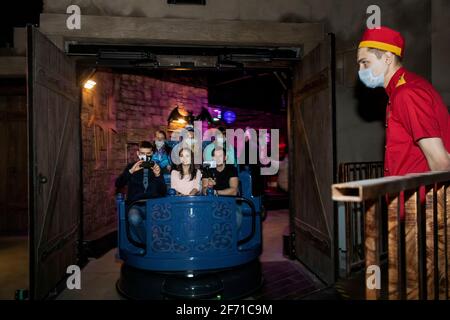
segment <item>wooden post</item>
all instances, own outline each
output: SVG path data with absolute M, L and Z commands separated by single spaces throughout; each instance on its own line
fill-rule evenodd
M 400 287 L 401 272 L 400 245 L 400 226 L 399 221 L 400 221 L 398 209 L 399 199 L 399 194 L 389 195 L 388 216 L 388 284 L 389 282 L 388 296 L 390 300 L 396 300 L 400 299 L 401 288 Z
M 419 299 L 419 256 L 418 222 L 418 190 L 413 191 L 405 191 L 405 204 L 404 208 L 405 212 L 405 235 L 406 265 L 406 298 L 409 300 L 414 300 Z
M 347 202 L 344 203 L 345 211 L 345 238 L 346 248 L 345 261 L 346 277 L 350 276 L 352 259 L 353 254 L 352 253 L 352 244 L 353 246 L 352 240 L 353 234 L 352 227 L 353 229 L 352 218 L 353 220 L 352 213 L 352 204 Z M 345 182 L 349 181 L 348 176 L 348 170 L 346 165 L 341 163 L 339 166 L 339 182 Z
M 437 229 L 438 251 L 438 270 L 439 292 L 439 300 L 447 300 L 447 284 L 446 253 L 445 247 L 446 243 L 445 234 L 446 199 L 446 194 L 445 196 L 446 189 L 443 185 L 439 185 L 437 192 Z
M 367 200 L 365 203 L 365 249 L 366 271 L 371 265 L 380 266 L 380 250 L 379 246 L 380 228 L 380 212 L 379 203 L 378 199 L 374 200 Z M 380 290 L 375 288 L 376 289 L 370 289 L 367 285 L 368 275 L 366 272 L 366 279 L 365 283 L 366 287 L 366 300 L 376 300 L 380 299 Z
M 352 222 L 355 217 L 351 216 L 354 214 L 351 209 L 352 209 L 352 204 L 350 203 L 346 203 L 344 204 L 345 208 L 345 219 L 346 253 L 346 277 L 350 276 L 353 254 L 353 242 L 352 240 L 354 236 L 353 228 L 353 224 Z
M 446 279 L 445 284 L 447 289 L 446 291 L 446 295 L 445 299 L 447 300 L 450 299 L 450 262 L 449 264 L 450 256 L 450 214 L 446 208 L 450 208 L 450 186 L 448 185 L 447 184 L 445 188 L 446 192 L 446 196 L 445 219 L 445 246 L 446 250 L 445 257 L 445 273 Z
M 436 277 L 435 268 L 435 247 L 434 218 L 435 207 L 434 204 L 434 187 L 428 187 L 426 191 L 425 223 L 426 243 L 426 270 L 427 292 L 427 300 L 435 300 L 435 283 Z

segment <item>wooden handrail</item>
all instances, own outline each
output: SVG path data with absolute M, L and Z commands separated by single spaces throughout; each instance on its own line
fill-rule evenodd
M 387 201 L 388 247 L 388 287 L 379 289 L 371 286 L 366 286 L 366 299 L 381 299 L 383 289 L 389 299 L 434 299 L 445 300 L 450 298 L 450 210 L 446 209 L 450 207 L 450 172 L 433 172 L 389 177 L 336 184 L 332 186 L 332 196 L 334 201 L 357 202 L 362 202 L 364 206 L 365 252 L 366 270 L 374 266 L 380 267 L 380 238 L 382 234 L 380 201 Z M 366 274 L 366 280 L 370 280 L 371 274 Z
M 415 174 L 411 174 L 403 176 L 395 176 L 364 180 L 335 184 L 332 185 L 332 197 L 334 201 L 353 202 L 359 202 L 372 199 L 389 194 L 397 193 L 406 190 L 414 189 L 426 185 L 430 185 L 436 183 L 441 183 L 450 181 L 450 171 L 443 171 L 441 172 L 434 172 Z

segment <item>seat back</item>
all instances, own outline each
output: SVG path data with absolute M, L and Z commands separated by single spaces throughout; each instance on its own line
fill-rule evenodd
M 236 214 L 239 210 L 235 197 L 201 196 L 168 196 L 164 198 L 151 199 L 145 200 L 146 214 L 145 222 L 147 233 L 147 239 L 144 252 L 128 241 L 126 226 L 126 213 L 123 199 L 118 199 L 119 225 L 119 255 L 127 264 L 137 268 L 149 270 L 170 271 L 199 270 L 225 268 L 249 262 L 256 258 L 261 252 L 261 239 L 258 225 L 258 230 L 253 241 L 247 242 L 245 248 L 241 248 L 237 245 L 241 239 Z

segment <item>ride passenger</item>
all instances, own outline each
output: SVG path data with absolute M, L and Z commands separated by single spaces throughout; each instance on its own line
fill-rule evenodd
M 138 161 L 128 164 L 120 176 L 116 179 L 115 184 L 116 188 L 122 188 L 127 185 L 127 196 L 126 203 L 127 207 L 133 202 L 137 200 L 151 198 L 162 197 L 166 195 L 166 186 L 163 178 L 161 174 L 161 168 L 151 160 L 155 147 L 151 142 L 143 141 L 139 145 L 139 149 L 137 152 Z M 146 235 L 145 224 L 146 214 L 145 203 L 133 205 L 129 210 L 128 215 L 128 219 L 130 226 L 131 236 L 140 243 L 145 243 Z
M 206 170 L 207 174 L 202 179 L 202 193 L 207 194 L 207 189 L 211 188 L 214 190 L 214 194 L 218 196 L 238 196 L 238 191 L 239 181 L 237 169 L 234 165 L 226 164 L 227 155 L 223 148 L 217 147 L 212 150 L 213 161 L 216 163 L 216 168 L 210 168 Z M 239 205 L 236 214 L 236 221 L 237 229 L 239 230 L 242 223 L 243 215 Z
M 202 178 L 202 192 L 206 194 L 208 188 L 212 188 L 215 195 L 228 196 L 237 196 L 238 192 L 238 185 L 239 183 L 237 170 L 235 166 L 226 164 L 227 156 L 223 148 L 217 147 L 212 150 L 212 157 L 216 164 L 216 168 L 212 168 L 208 169 L 209 174 L 207 178 L 206 176 Z
M 182 148 L 179 152 L 178 156 L 180 157 L 180 164 L 171 173 L 171 188 L 175 189 L 178 195 L 196 195 L 201 189 L 201 174 L 200 170 L 196 169 L 194 162 L 194 154 L 190 149 L 186 148 Z
M 156 148 L 155 152 L 153 153 L 152 160 L 156 162 L 160 167 L 163 173 L 163 174 L 167 174 L 172 170 L 171 165 L 170 157 L 171 151 L 169 147 L 166 142 L 167 138 L 165 132 L 161 130 L 157 130 L 155 133 L 155 139 L 154 141 Z
M 235 149 L 231 143 L 229 144 L 226 143 L 226 130 L 224 127 L 220 127 L 216 129 L 217 131 L 217 136 L 216 136 L 214 141 L 206 146 L 204 150 L 204 160 L 207 161 L 211 161 L 212 159 L 212 152 L 214 148 L 219 147 L 223 148 L 225 145 L 226 153 L 226 160 L 228 164 L 237 164 L 236 158 L 235 155 Z

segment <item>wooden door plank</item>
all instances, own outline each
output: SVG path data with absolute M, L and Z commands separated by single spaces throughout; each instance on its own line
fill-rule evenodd
M 294 82 L 292 92 L 290 127 L 291 131 L 290 139 L 293 147 L 292 153 L 292 180 L 293 184 L 290 188 L 292 203 L 292 213 L 291 225 L 296 234 L 296 250 L 298 259 L 314 270 L 326 283 L 333 283 L 335 279 L 334 208 L 331 198 L 330 186 L 333 182 L 334 175 L 333 132 L 333 118 L 331 64 L 332 53 L 329 41 L 320 44 L 309 52 L 294 70 Z

